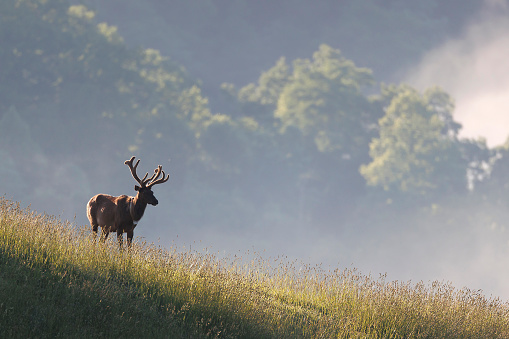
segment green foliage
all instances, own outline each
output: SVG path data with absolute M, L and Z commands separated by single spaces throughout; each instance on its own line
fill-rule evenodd
M 318 267 L 301 266 L 291 262 L 269 260 L 255 256 L 251 258 L 218 258 L 213 255 L 188 251 L 166 250 L 147 244 L 135 243 L 131 252 L 119 252 L 115 244 L 94 243 L 86 230 L 77 229 L 52 217 L 38 215 L 0 197 L 0 336 L 5 337 L 153 337 L 157 338 L 174 337 L 268 338 L 297 337 L 309 338 L 324 337 L 350 338 L 354 337 L 435 338 L 509 338 L 509 305 L 467 289 L 457 290 L 452 285 L 435 282 L 430 285 L 385 281 L 385 277 L 374 279 L 352 270 L 325 272 Z
M 371 163 L 361 166 L 361 174 L 366 178 L 368 185 L 383 187 L 387 191 L 403 192 L 412 195 L 426 195 L 436 192 L 442 192 L 461 191 L 466 189 L 466 165 L 462 157 L 458 146 L 456 137 L 459 125 L 452 121 L 452 110 L 453 104 L 446 94 L 435 88 L 429 89 L 422 95 L 407 86 L 389 88 L 389 104 L 386 109 L 386 115 L 380 119 L 380 136 L 371 140 L 370 149 Z
M 128 49 L 114 26 L 94 22 L 95 14 L 82 5 L 69 6 L 65 1 L 55 0 L 46 1 L 24 0 L 5 4 L 0 19 L 4 44 L 1 52 L 3 63 L 0 76 L 3 80 L 0 98 L 0 117 L 7 111 L 7 107 L 14 106 L 32 127 L 37 124 L 43 150 L 49 152 L 97 154 L 96 149 L 113 150 L 123 158 L 126 153 L 153 147 L 164 135 L 167 141 L 176 144 L 173 135 L 184 136 L 189 149 L 196 148 L 196 142 L 188 137 L 194 127 L 184 116 L 177 113 L 185 110 L 187 116 L 201 115 L 202 106 L 183 107 L 186 101 L 206 102 L 199 91 L 193 90 L 193 83 L 187 79 L 184 71 L 152 48 L 145 50 Z M 62 143 L 53 141 L 67 139 L 72 135 L 73 142 Z M 149 126 L 158 128 L 145 133 Z M 49 133 L 53 134 L 53 138 L 43 138 Z
M 358 148 L 362 146 L 366 131 L 363 124 L 365 120 L 371 118 L 364 113 L 370 104 L 360 90 L 373 83 L 369 70 L 356 68 L 353 62 L 344 58 L 339 51 L 323 44 L 318 51 L 313 54 L 313 61 L 305 60 L 297 60 L 294 64 L 294 69 L 290 83 L 286 85 L 278 100 L 277 108 L 274 114 L 281 122 L 281 132 L 284 133 L 289 126 L 295 127 L 301 131 L 303 135 L 312 138 L 319 152 L 327 152 L 339 150 L 350 156 L 354 156 L 359 152 Z
M 202 330 L 189 330 L 174 321 L 175 308 L 168 308 L 156 300 L 148 297 L 150 291 L 143 291 L 135 287 L 135 280 L 130 280 L 127 266 L 115 268 L 112 253 L 93 246 L 87 238 L 73 230 L 68 223 L 63 223 L 54 218 L 23 211 L 17 206 L 2 199 L 1 203 L 0 232 L 0 310 L 0 336 L 13 338 L 30 337 L 50 338 L 59 337 L 143 337 L 148 335 L 152 337 L 205 337 Z M 19 231 L 26 236 L 19 237 L 14 234 Z M 82 251 L 86 247 L 91 251 Z
M 323 44 L 311 59 L 297 59 L 290 68 L 284 59 L 280 59 L 274 67 L 261 75 L 257 83 L 250 84 L 236 92 L 232 85 L 223 87 L 233 97 L 238 99 L 241 115 L 253 117 L 267 137 L 276 142 L 280 157 L 288 167 L 283 167 L 301 191 L 293 196 L 307 195 L 306 204 L 294 201 L 299 207 L 310 211 L 323 219 L 328 210 L 340 211 L 354 205 L 357 198 L 364 195 L 365 184 L 382 188 L 391 195 L 397 194 L 401 197 L 418 197 L 427 199 L 442 194 L 462 194 L 487 174 L 483 167 L 488 162 L 481 146 L 470 140 L 459 140 L 458 135 L 461 125 L 454 121 L 452 114 L 455 105 L 449 95 L 439 88 L 430 88 L 422 95 L 408 86 L 382 86 L 381 95 L 369 97 L 363 93 L 373 84 L 370 70 L 356 67 L 353 62 L 343 57 L 340 51 Z M 242 142 L 247 154 L 258 155 L 257 151 L 249 151 L 248 143 Z M 252 140 L 253 134 L 241 133 Z
M 276 105 L 280 95 L 284 88 L 290 80 L 289 68 L 284 57 L 281 57 L 276 63 L 276 65 L 267 71 L 263 72 L 259 78 L 258 85 L 251 84 L 241 89 L 238 94 L 240 102 L 256 102 L 262 105 Z
M 424 2 L 361 0 L 347 0 L 343 1 L 325 0 L 318 4 L 300 0 L 282 0 L 273 3 L 239 0 L 235 4 L 212 1 L 176 1 L 169 7 L 165 1 L 150 0 L 142 5 L 135 0 L 125 0 L 121 17 L 115 4 L 98 0 L 81 0 L 122 28 L 126 39 L 132 45 L 159 46 L 164 54 L 173 56 L 194 74 L 198 74 L 206 83 L 217 85 L 225 81 L 240 84 L 250 82 L 259 71 L 284 54 L 288 60 L 310 54 L 321 43 L 342 47 L 342 51 L 357 63 L 373 69 L 378 79 L 388 79 L 403 65 L 409 65 L 426 51 L 443 41 L 444 37 L 454 36 L 484 3 L 477 0 L 451 0 L 447 2 L 432 0 Z
M 92 11 L 84 4 L 106 11 L 118 9 L 113 5 L 91 0 L 71 4 L 63 0 L 19 0 L 0 3 L 0 61 L 0 151 L 4 159 L 0 171 L 10 178 L 0 187 L 5 193 L 50 204 L 44 196 L 55 195 L 55 204 L 74 212 L 92 191 L 125 187 L 125 182 L 118 173 L 119 164 L 133 154 L 143 155 L 147 162 L 171 161 L 172 179 L 179 196 L 186 197 L 178 206 L 195 206 L 190 209 L 180 208 L 181 218 L 197 215 L 201 225 L 207 212 L 217 215 L 217 223 L 229 204 L 237 206 L 239 215 L 230 218 L 232 227 L 247 223 L 257 211 L 268 209 L 282 211 L 293 218 L 329 219 L 334 225 L 366 195 L 366 183 L 404 196 L 426 196 L 445 192 L 456 194 L 482 186 L 486 194 L 489 181 L 501 183 L 504 159 L 496 165 L 497 156 L 479 142 L 458 139 L 459 125 L 452 117 L 453 103 L 445 92 L 433 88 L 422 95 L 408 87 L 386 86 L 378 96 L 369 97 L 374 81 L 371 70 L 359 67 L 335 48 L 323 43 L 311 58 L 289 61 L 293 53 L 281 58 L 256 81 L 238 90 L 231 83 L 223 86 L 224 101 L 204 95 L 215 92 L 192 79 L 173 58 L 186 61 L 199 68 L 221 73 L 221 81 L 244 70 L 232 62 L 225 71 L 208 64 L 209 60 L 236 58 L 240 52 L 225 52 L 228 44 L 235 40 L 237 49 L 258 59 L 260 50 L 270 50 L 271 35 L 290 38 L 296 35 L 314 47 L 326 40 L 311 37 L 348 34 L 348 39 L 332 40 L 344 50 L 353 51 L 356 42 L 369 45 L 371 53 L 352 53 L 364 64 L 371 58 L 403 60 L 428 45 L 422 32 L 442 32 L 446 24 L 434 11 L 443 4 L 434 1 L 424 4 L 409 4 L 394 0 L 385 7 L 372 0 L 340 3 L 325 2 L 313 7 L 303 1 L 281 5 L 241 1 L 234 6 L 213 2 L 198 3 L 181 1 L 170 10 L 163 1 L 151 0 L 145 5 L 126 0 L 125 6 L 138 16 L 154 14 L 150 24 L 140 22 L 135 33 L 125 26 L 120 29 L 99 19 L 109 15 Z M 155 49 L 132 48 L 125 42 L 137 36 L 146 39 L 171 39 L 164 54 Z M 308 30 L 309 13 L 324 14 L 323 20 L 334 23 L 330 29 Z M 361 26 L 367 17 L 380 30 L 372 34 L 372 27 Z M 391 54 L 391 58 L 379 58 L 379 48 Z M 408 43 L 410 33 L 420 37 Z M 291 17 L 284 10 L 287 6 L 293 8 Z M 191 44 L 201 45 L 191 52 Z M 250 13 L 258 13 L 256 22 Z M 303 46 L 298 55 L 306 53 Z
M 263 72 L 259 78 L 257 86 L 253 82 L 239 90 L 238 95 L 238 100 L 242 105 L 242 110 L 245 115 L 251 116 L 269 126 L 274 122 L 273 113 L 275 107 L 283 90 L 290 81 L 291 77 L 289 67 L 286 62 L 285 58 L 280 58 L 274 67 L 265 72 Z
M 54 0 L 48 1 L 24 0 L 12 5 L 1 18 L 0 23 L 10 28 L 1 31 L 6 35 L 3 51 L 6 68 L 2 66 L 2 79 L 10 80 L 1 84 L 6 88 L 0 101 L 5 109 L 14 104 L 21 112 L 35 104 L 52 103 L 50 110 L 59 112 L 53 119 L 65 119 L 68 127 L 70 123 L 79 125 L 84 137 L 104 124 L 110 131 L 106 134 L 112 135 L 111 126 L 120 124 L 115 136 L 127 143 L 120 135 L 128 132 L 134 140 L 134 134 L 151 118 L 172 115 L 179 109 L 179 95 L 192 86 L 181 69 L 154 49 L 140 50 L 128 49 L 115 28 L 104 23 L 95 24 L 94 19 L 95 14 L 82 5 L 67 6 L 65 1 Z M 192 96 L 201 96 L 196 92 L 191 92 Z
M 367 89 L 374 83 L 369 69 L 357 68 L 354 63 L 343 56 L 340 51 L 326 45 L 321 45 L 319 50 L 315 52 L 312 59 L 299 59 L 294 61 L 291 68 L 287 65 L 285 59 L 280 59 L 274 67 L 260 76 L 257 84 L 250 84 L 238 91 L 242 114 L 255 118 L 263 131 L 269 134 L 265 136 L 274 140 L 279 159 L 278 167 L 282 169 L 283 177 L 294 182 L 284 188 L 298 199 L 292 202 L 300 215 L 308 215 L 325 220 L 329 210 L 335 210 L 334 216 L 340 215 L 344 209 L 348 209 L 364 191 L 364 182 L 357 169 L 368 157 L 368 144 L 375 131 L 375 126 L 379 115 L 378 106 L 362 92 Z M 261 155 L 269 153 L 267 148 Z
M 492 203 L 498 208 L 505 210 L 507 198 L 507 193 L 509 190 L 509 177 L 508 173 L 509 165 L 509 137 L 505 144 L 491 150 L 487 148 L 485 142 L 480 142 L 476 144 L 470 145 L 473 149 L 472 153 L 476 154 L 475 162 L 477 171 L 473 171 L 472 174 L 477 181 L 478 185 L 477 190 L 484 199 Z

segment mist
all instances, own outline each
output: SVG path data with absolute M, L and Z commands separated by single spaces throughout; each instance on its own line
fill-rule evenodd
M 444 43 L 427 53 L 418 64 L 412 66 L 405 77 L 405 81 L 419 88 L 425 88 L 435 84 L 441 86 L 454 97 L 456 104 L 454 116 L 456 120 L 462 124 L 461 136 L 468 138 L 484 138 L 490 147 L 499 146 L 505 142 L 509 133 L 509 61 L 507 57 L 509 53 L 509 12 L 508 3 L 504 1 L 491 1 L 486 3 L 484 10 L 466 26 L 460 36 L 448 40 Z
M 506 143 L 509 133 L 509 61 L 507 57 L 509 53 L 509 9 L 507 1 L 486 1 L 483 10 L 470 20 L 459 35 L 446 41 L 425 54 L 420 61 L 408 69 L 401 70 L 407 74 L 403 76 L 403 81 L 421 89 L 438 84 L 453 96 L 455 102 L 454 119 L 463 125 L 459 137 L 485 140 L 489 147 L 501 146 Z M 485 292 L 491 291 L 504 298 L 509 298 L 509 291 L 505 285 L 509 277 L 509 270 L 506 266 L 509 242 L 487 237 L 482 233 L 465 235 L 459 230 L 446 235 L 449 245 L 439 250 L 434 273 L 446 280 L 464 283 L 473 288 L 482 288 Z M 479 225 L 481 229 L 494 229 L 498 227 L 506 235 L 507 224 L 504 220 L 501 224 Z M 495 214 L 501 212 L 491 210 L 483 211 L 480 206 L 475 210 L 461 211 L 457 213 L 480 213 Z M 427 239 L 428 245 L 433 247 L 433 239 Z M 503 204 L 500 208 L 504 213 L 507 207 Z
M 62 217 L 89 229 L 85 211 L 87 202 L 95 193 L 135 195 L 135 182 L 124 162 L 133 155 L 141 159 L 138 174 L 151 173 L 158 164 L 170 175 L 169 182 L 153 187 L 159 206 L 149 206 L 135 230 L 135 241 L 153 242 L 161 246 L 243 256 L 256 252 L 267 258 L 321 265 L 324 270 L 353 268 L 376 277 L 387 274 L 387 279 L 416 282 L 449 281 L 457 288 L 481 289 L 485 295 L 509 299 L 507 259 L 509 254 L 507 197 L 489 203 L 489 192 L 442 193 L 417 203 L 401 193 L 399 206 L 385 191 L 367 187 L 359 172 L 360 165 L 370 162 L 368 138 L 376 137 L 375 130 L 360 138 L 362 146 L 347 145 L 329 153 L 316 150 L 316 139 L 293 127 L 283 136 L 274 115 L 281 93 L 269 104 L 255 97 L 262 92 L 262 75 L 283 56 L 290 70 L 295 59 L 313 61 L 313 55 L 322 43 L 330 44 L 332 52 L 347 57 L 344 68 L 368 77 L 352 65 L 373 70 L 373 86 L 360 89 L 348 109 L 358 114 L 373 110 L 372 125 L 384 114 L 364 93 L 379 93 L 379 83 L 398 79 L 421 90 L 440 84 L 455 101 L 454 119 L 462 124 L 460 138 L 486 138 L 489 148 L 503 144 L 509 133 L 509 36 L 508 5 L 505 1 L 488 2 L 479 11 L 477 1 L 458 1 L 455 6 L 419 3 L 386 6 L 373 2 L 328 3 L 272 6 L 269 17 L 264 4 L 231 6 L 211 1 L 198 11 L 186 1 L 169 7 L 162 2 L 77 1 L 73 4 L 84 4 L 96 11 L 97 21 L 86 22 L 93 14 L 80 7 L 73 10 L 84 35 L 77 35 L 76 42 L 39 64 L 30 59 L 10 63 L 19 73 L 3 74 L 4 102 L 0 102 L 0 153 L 2 157 L 0 193 L 40 212 Z M 118 26 L 119 40 L 115 28 L 103 28 L 103 35 L 90 42 L 85 39 L 101 21 Z M 70 56 L 62 68 L 47 62 Z M 58 70 L 56 78 L 45 79 L 47 69 Z M 81 40 L 88 42 L 87 48 L 74 50 Z M 36 52 L 18 55 L 45 55 L 39 45 Z M 241 92 L 252 94 L 243 102 Z M 138 52 L 150 47 L 161 51 Z M 39 70 L 44 76 L 30 79 Z M 10 88 L 19 81 L 23 86 Z

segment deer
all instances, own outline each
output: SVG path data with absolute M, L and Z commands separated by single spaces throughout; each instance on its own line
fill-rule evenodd
M 155 206 L 159 203 L 152 190 L 153 186 L 168 181 L 170 175 L 166 175 L 162 169 L 162 165 L 158 165 L 152 176 L 148 178 L 148 171 L 141 181 L 137 174 L 137 169 L 140 159 L 133 166 L 134 156 L 124 162 L 130 168 L 131 174 L 138 184 L 134 188 L 137 193 L 135 197 L 126 195 L 114 196 L 103 194 L 98 194 L 91 198 L 87 205 L 87 216 L 90 222 L 95 240 L 97 237 L 98 227 L 101 227 L 101 241 L 106 241 L 110 232 L 116 232 L 120 249 L 122 249 L 123 239 L 123 233 L 127 233 L 127 245 L 130 250 L 134 233 L 134 229 L 142 217 L 148 204 Z

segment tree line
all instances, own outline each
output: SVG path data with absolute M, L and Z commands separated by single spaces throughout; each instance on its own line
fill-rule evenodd
M 442 89 L 433 86 L 422 93 L 406 84 L 379 84 L 370 69 L 359 67 L 338 49 L 326 44 L 319 45 L 311 57 L 291 60 L 281 57 L 255 81 L 239 88 L 231 83 L 223 83 L 215 99 L 222 112 L 212 111 L 209 100 L 202 92 L 201 85 L 178 63 L 157 50 L 129 47 L 115 27 L 96 20 L 96 13 L 82 5 L 71 5 L 65 0 L 19 0 L 0 3 L 0 38 L 2 42 L 0 77 L 0 174 L 5 179 L 0 187 L 3 192 L 31 201 L 44 201 L 47 196 L 54 196 L 57 203 L 72 209 L 105 187 L 124 187 L 125 179 L 116 172 L 125 159 L 137 154 L 146 164 L 170 160 L 173 192 L 166 193 L 176 219 L 250 226 L 261 210 L 311 223 L 315 220 L 333 224 L 349 215 L 379 208 L 419 208 L 436 204 L 447 206 L 450 200 L 467 199 L 473 203 L 501 206 L 506 202 L 509 145 L 489 149 L 484 141 L 460 138 L 461 125 L 454 120 L 454 100 Z

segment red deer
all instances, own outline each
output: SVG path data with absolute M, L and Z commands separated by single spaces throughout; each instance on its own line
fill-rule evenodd
M 87 215 L 96 239 L 99 225 L 102 230 L 101 240 L 105 242 L 110 232 L 116 232 L 120 248 L 122 248 L 123 237 L 123 233 L 127 233 L 127 243 L 129 248 L 132 242 L 134 229 L 139 221 L 141 219 L 148 204 L 155 206 L 159 203 L 151 189 L 154 185 L 166 182 L 169 178 L 169 173 L 166 177 L 161 165 L 156 168 L 153 175 L 147 179 L 148 173 L 140 180 L 136 172 L 140 159 L 133 167 L 134 156 L 127 160 L 123 163 L 129 166 L 133 178 L 137 181 L 140 186 L 135 185 L 136 196 L 134 197 L 123 195 L 117 197 L 104 194 L 100 194 L 96 195 L 89 200 L 87 207 Z M 158 177 L 162 174 L 161 178 Z

